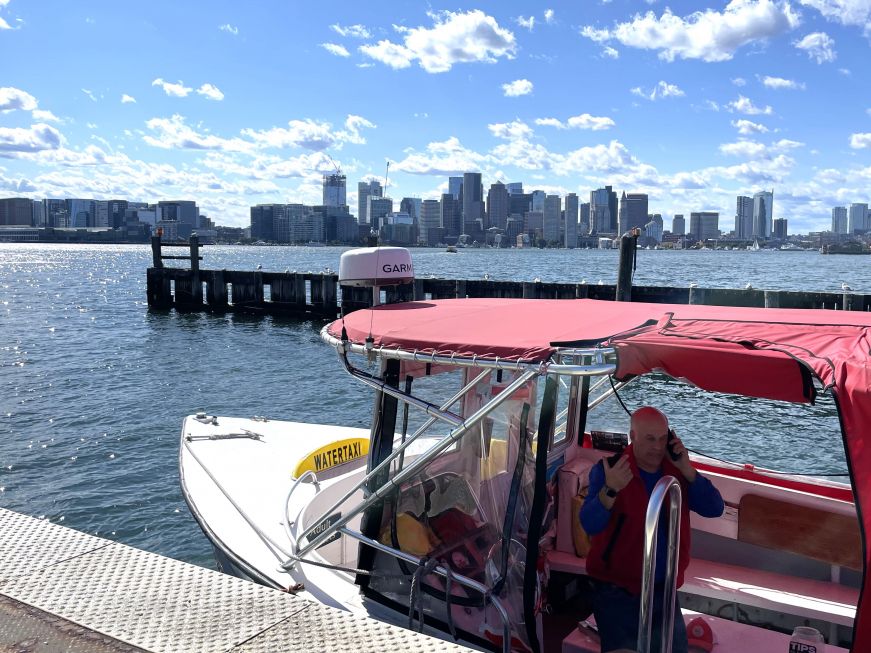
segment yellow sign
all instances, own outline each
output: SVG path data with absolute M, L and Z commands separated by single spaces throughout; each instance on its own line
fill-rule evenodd
M 350 438 L 328 444 L 319 448 L 306 456 L 298 463 L 293 473 L 293 478 L 298 478 L 307 471 L 312 471 L 318 474 L 323 471 L 367 456 L 369 449 L 369 440 L 365 438 Z

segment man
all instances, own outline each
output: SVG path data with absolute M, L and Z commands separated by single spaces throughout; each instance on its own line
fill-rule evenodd
M 669 442 L 669 425 L 666 416 L 654 407 L 645 406 L 632 413 L 630 424 L 630 444 L 619 459 L 604 459 L 590 470 L 588 495 L 580 511 L 581 524 L 591 537 L 591 548 L 587 558 L 587 573 L 595 579 L 594 612 L 604 651 L 627 648 L 634 650 L 637 644 L 644 541 L 644 522 L 648 501 L 656 482 L 666 474 L 680 481 L 683 499 L 680 520 L 680 546 L 677 567 L 677 586 L 682 586 L 684 572 L 689 562 L 690 540 L 689 509 L 705 517 L 719 517 L 725 506 L 719 491 L 693 467 L 682 441 L 676 436 Z M 667 510 L 663 509 L 659 524 L 655 576 L 652 646 L 657 652 L 661 635 L 658 627 L 662 619 L 662 595 L 667 553 Z M 688 647 L 685 625 L 676 605 L 672 653 L 685 653 Z

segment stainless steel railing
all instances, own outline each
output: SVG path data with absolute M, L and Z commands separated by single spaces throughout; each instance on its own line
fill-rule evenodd
M 656 563 L 658 524 L 664 501 L 667 495 L 669 502 L 668 542 L 667 562 L 663 590 L 662 622 L 660 653 L 671 653 L 675 611 L 678 552 L 680 545 L 680 520 L 682 497 L 680 483 L 672 476 L 664 476 L 656 484 L 649 500 L 645 520 L 644 554 L 642 572 L 642 587 L 639 614 L 639 622 L 637 646 L 638 653 L 650 653 L 651 648 L 654 595 L 654 578 Z

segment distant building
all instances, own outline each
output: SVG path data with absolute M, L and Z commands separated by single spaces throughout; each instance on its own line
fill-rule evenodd
M 462 232 L 462 219 L 459 201 L 452 193 L 446 193 L 441 195 L 440 206 L 440 223 L 445 231 L 445 235 L 455 240 Z
M 692 212 L 690 219 L 690 232 L 696 240 L 702 241 L 718 239 L 720 235 L 718 224 L 719 216 L 719 212 Z
M 180 200 L 176 201 L 162 201 L 158 202 L 158 209 L 162 221 L 174 221 L 178 222 L 177 229 L 179 239 L 186 240 L 190 237 L 191 233 L 199 227 L 199 210 L 195 201 L 185 200 Z M 71 211 L 71 216 L 75 216 L 75 212 Z
M 673 235 L 678 235 L 682 236 L 686 234 L 685 218 L 683 214 L 675 214 L 673 218 L 671 231 Z
M 603 188 L 591 191 L 590 198 L 590 222 L 591 232 L 602 233 L 616 233 L 618 226 L 618 202 L 617 197 L 611 186 L 606 186 Z
M 736 202 L 735 229 L 735 238 L 742 240 L 750 240 L 753 236 L 753 213 L 754 199 L 748 196 L 737 196 Z
M 52 228 L 62 228 L 70 226 L 69 217 L 66 200 L 62 199 L 43 199 L 45 226 Z
M 325 206 L 337 207 L 346 205 L 346 176 L 337 172 L 336 174 L 327 174 L 323 175 L 323 182 L 322 204 Z
M 503 230 L 506 228 L 509 211 L 509 194 L 506 186 L 500 182 L 493 183 L 488 192 L 486 210 L 487 208 L 487 218 L 486 223 L 487 227 L 496 227 Z
M 448 191 L 456 200 L 460 200 L 462 195 L 463 185 L 463 177 L 459 176 L 455 176 L 453 177 L 449 177 L 448 184 Z
M 480 233 L 485 227 L 484 222 L 485 208 L 483 194 L 482 178 L 481 173 L 470 172 L 464 173 L 461 191 L 461 196 L 464 232 L 471 235 Z
M 380 182 L 374 180 L 369 182 L 358 182 L 358 211 L 357 218 L 359 224 L 369 224 L 368 209 L 368 199 L 370 196 L 381 197 L 383 193 L 383 190 Z
M 848 223 L 848 233 L 853 234 L 866 232 L 869 228 L 868 219 L 868 203 L 854 203 L 849 206 Z
M 579 227 L 579 234 L 586 236 L 586 235 L 590 233 L 590 202 L 580 204 Z
M 519 195 L 523 194 L 523 182 L 511 182 L 506 185 L 507 190 L 509 195 Z
M 546 195 L 544 203 L 542 231 L 542 237 L 547 244 L 561 244 L 560 232 L 561 204 L 561 197 L 558 195 Z
M 270 204 L 262 204 L 250 207 L 250 224 L 251 238 L 256 241 L 260 240 L 267 241 L 271 241 L 276 240 L 275 234 L 274 223 L 276 212 L 281 213 L 284 209 L 284 205 Z
M 650 220 L 644 227 L 644 237 L 648 242 L 661 243 L 663 234 L 663 226 L 661 221 Z
M 539 190 L 534 190 L 531 194 L 531 210 L 544 212 L 544 204 L 546 196 L 545 191 Z
M 773 191 L 762 191 L 754 194 L 753 199 L 753 226 L 751 236 L 757 238 L 770 238 L 772 233 L 773 221 Z
M 68 217 L 68 227 L 73 228 L 83 228 L 92 227 L 96 210 L 95 209 L 95 201 L 91 199 L 82 199 L 74 198 L 65 200 Z
M 390 198 L 384 198 L 377 196 L 372 195 L 368 196 L 367 215 L 370 224 L 374 230 L 378 231 L 382 223 L 383 218 L 393 213 L 393 200 Z
M 577 194 L 573 193 L 569 193 L 565 198 L 564 207 L 564 226 L 563 230 L 564 236 L 564 246 L 567 248 L 573 248 L 577 247 L 578 239 L 578 223 L 579 207 Z
M 627 194 L 625 190 L 620 200 L 618 218 L 618 234 L 626 234 L 629 230 L 637 227 L 643 229 L 648 220 L 648 195 L 644 193 L 631 193 Z
M 842 206 L 832 208 L 832 219 L 831 232 L 837 234 L 849 234 L 847 208 Z
M 437 200 L 428 199 L 422 201 L 421 212 L 418 222 L 419 226 L 419 237 L 421 242 L 428 246 L 434 246 L 441 242 L 443 233 L 441 226 L 441 215 L 440 202 Z
M 775 239 L 785 240 L 787 237 L 788 223 L 787 219 L 783 218 L 778 218 L 773 221 L 773 235 Z
M 400 212 L 404 212 L 410 215 L 414 224 L 418 224 L 420 220 L 421 215 L 422 199 L 415 197 L 404 197 L 400 202 Z
M 17 226 L 28 227 L 33 226 L 33 202 L 28 198 L 6 198 L 0 200 L 0 226 Z

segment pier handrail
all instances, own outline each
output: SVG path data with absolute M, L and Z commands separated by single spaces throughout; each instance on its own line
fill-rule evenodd
M 671 653 L 675 612 L 677 558 L 680 544 L 680 531 L 679 527 L 682 499 L 680 483 L 673 476 L 667 475 L 659 480 L 652 491 L 648 504 L 645 519 L 644 554 L 642 565 L 642 581 L 637 646 L 638 653 L 651 653 L 652 621 L 654 597 L 654 578 L 656 563 L 658 525 L 666 494 L 669 500 L 668 545 L 667 562 L 663 590 L 661 637 L 661 645 L 659 650 L 663 653 Z

